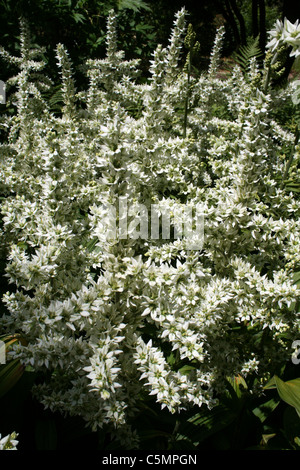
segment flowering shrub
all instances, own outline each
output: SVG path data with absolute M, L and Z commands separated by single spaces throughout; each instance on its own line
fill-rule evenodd
M 93 429 L 110 424 L 124 445 L 139 445 L 129 425 L 146 393 L 151 395 L 172 413 L 194 406 L 214 407 L 229 377 L 239 374 L 245 378 L 255 375 L 259 378 L 252 392 L 257 392 L 278 364 L 290 359 L 292 341 L 299 335 L 298 289 L 292 278 L 300 263 L 299 203 L 292 194 L 285 190 L 280 177 L 285 171 L 285 153 L 292 148 L 295 163 L 299 162 L 299 145 L 293 147 L 294 136 L 274 119 L 274 110 L 289 100 L 294 87 L 274 92 L 270 87 L 273 72 L 269 55 L 262 73 L 253 59 L 246 77 L 237 66 L 227 80 L 218 79 L 218 67 L 224 29 L 218 29 L 208 72 L 197 78 L 188 70 L 179 68 L 186 28 L 185 9 L 177 13 L 168 47 L 158 46 L 153 55 L 148 83 L 138 81 L 138 60 L 126 61 L 122 52 L 117 50 L 115 15 L 111 13 L 108 20 L 107 53 L 104 59 L 87 61 L 85 65 L 89 84 L 86 91 L 77 92 L 69 56 L 63 45 L 57 45 L 56 54 L 62 80 L 61 90 L 64 104 L 60 116 L 52 113 L 43 93 L 52 85 L 42 74 L 41 50 L 31 48 L 26 24 L 22 24 L 20 57 L 14 57 L 2 49 L 1 55 L 19 68 L 19 72 L 10 82 L 17 91 L 11 98 L 18 112 L 1 123 L 7 139 L 1 146 L 1 190 L 5 196 L 2 206 L 2 244 L 7 260 L 6 274 L 13 287 L 3 297 L 8 312 L 0 319 L 3 332 L 20 333 L 26 340 L 26 346 L 19 345 L 11 354 L 42 373 L 33 391 L 45 407 L 84 418 Z M 193 219 L 193 236 L 202 240 L 195 250 L 193 241 L 181 228 L 189 222 L 186 208 L 192 208 L 204 221 L 204 240 Z M 171 223 L 166 236 L 153 236 L 169 216 Z M 217 104 L 225 111 L 221 119 L 215 111 Z M 146 222 L 149 236 L 143 236 Z

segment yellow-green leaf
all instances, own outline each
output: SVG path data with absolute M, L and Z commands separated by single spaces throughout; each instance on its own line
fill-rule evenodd
M 18 359 L 14 359 L 16 360 L 11 361 L 4 365 L 0 366 L 0 398 L 8 392 L 18 381 L 21 377 L 25 369 Z
M 0 398 L 4 395 L 16 384 L 23 374 L 25 368 L 18 359 L 9 361 L 9 362 L 0 366 Z M 19 342 L 23 345 L 27 344 L 26 340 L 17 334 L 8 334 L 4 335 L 0 335 L 0 339 L 5 345 L 6 353 L 14 343 Z
M 276 388 L 281 399 L 287 403 L 295 408 L 300 418 L 300 378 L 295 379 L 285 382 L 278 377 L 279 376 L 274 375 L 273 377 L 267 384 L 264 388 L 267 389 L 272 389 Z

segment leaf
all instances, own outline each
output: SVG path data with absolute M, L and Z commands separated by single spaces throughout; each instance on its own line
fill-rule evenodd
M 245 381 L 241 375 L 238 375 L 234 377 L 227 377 L 228 382 L 230 383 L 238 398 L 239 396 L 239 399 L 242 395 L 244 389 L 245 391 L 248 387 Z
M 270 434 L 263 434 L 262 437 L 261 445 L 263 446 L 267 446 L 269 441 L 276 436 L 276 433 L 272 433 Z
M 275 410 L 278 405 L 280 401 L 278 397 L 278 400 L 272 399 L 258 406 L 254 409 L 252 411 L 255 416 L 258 417 L 262 424 L 265 421 L 271 413 Z
M 234 54 L 233 53 L 233 57 L 240 66 L 244 73 L 248 71 L 250 60 L 255 57 L 258 59 L 262 58 L 263 54 L 259 46 L 259 36 L 258 36 L 254 39 L 249 39 L 247 44 L 243 46 L 240 47 L 238 51 Z
M 233 422 L 236 417 L 236 413 L 233 412 L 224 405 L 220 405 L 212 409 L 204 409 L 190 418 L 184 423 L 182 423 L 179 429 L 179 432 L 176 437 L 176 440 L 186 440 L 193 443 L 194 446 L 196 446 L 205 439 L 225 428 Z
M 152 9 L 150 7 L 145 1 L 141 0 L 120 0 L 119 3 L 119 9 L 128 9 L 138 12 L 142 9 L 149 11 Z
M 0 340 L 4 342 L 6 346 L 7 351 L 11 345 L 17 342 L 20 342 L 21 344 L 26 346 L 27 345 L 27 341 L 20 335 L 18 334 L 14 334 L 12 335 L 10 334 L 0 335 Z
M 76 23 L 84 23 L 86 19 L 85 19 L 84 15 L 83 15 L 80 13 L 74 12 L 72 15 L 74 20 L 75 20 Z
M 0 398 L 4 395 L 16 384 L 23 374 L 26 367 L 22 365 L 18 359 L 16 359 L 0 366 Z M 4 343 L 5 347 L 5 351 L 6 353 L 14 343 L 19 342 L 23 345 L 26 345 L 27 343 L 24 338 L 17 334 L 15 335 L 6 335 L 8 334 L 0 336 L 0 340 Z
M 185 365 L 181 368 L 179 370 L 180 374 L 183 375 L 189 375 L 189 373 L 195 370 L 195 366 L 190 365 L 186 364 L 188 365 Z
M 300 82 L 299 80 L 295 80 L 293 83 L 297 86 L 295 90 L 291 96 L 292 101 L 294 105 L 298 105 L 300 102 Z
M 300 271 L 299 271 L 295 273 L 294 273 L 293 277 L 294 283 L 298 285 L 299 283 L 300 285 Z
M 52 111 L 56 111 L 61 110 L 63 103 L 63 93 L 61 89 L 61 87 L 60 87 L 55 90 L 55 91 L 50 97 L 48 100 L 50 107 L 50 108 Z
M 285 382 L 275 375 L 274 375 L 270 381 L 265 385 L 264 389 L 268 390 L 269 389 L 274 389 L 276 388 L 281 399 L 287 403 L 295 408 L 299 417 L 300 417 L 300 378 L 299 378 Z
M 11 361 L 7 364 L 0 366 L 0 398 L 6 394 L 19 380 L 23 374 L 25 368 L 18 359 L 14 359 L 16 360 Z
M 97 242 L 99 241 L 98 237 L 94 237 L 93 239 L 88 241 L 86 245 L 87 250 L 90 252 L 92 252 L 96 247 Z
M 300 422 L 299 417 L 297 413 L 294 408 L 290 407 L 287 407 L 284 412 L 283 417 L 283 425 L 284 433 L 288 440 L 293 446 L 295 442 L 295 438 L 300 437 Z
M 275 389 L 276 389 L 276 385 L 275 376 L 273 376 L 267 383 L 263 388 L 266 390 Z

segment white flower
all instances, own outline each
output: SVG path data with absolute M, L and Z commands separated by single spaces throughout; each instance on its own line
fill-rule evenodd
M 17 450 L 17 446 L 19 442 L 16 438 L 18 437 L 18 434 L 14 432 L 2 438 L 0 433 L 0 450 Z
M 283 41 L 284 25 L 282 21 L 277 19 L 273 29 L 268 32 L 269 36 L 269 42 L 267 43 L 266 48 L 272 50 L 270 51 L 275 51 Z
M 300 55 L 300 25 L 298 20 L 293 24 L 285 17 L 284 22 L 277 20 L 275 24 L 273 29 L 269 31 L 269 37 L 270 39 L 266 47 L 274 52 L 277 49 L 284 44 L 287 46 L 292 46 L 292 51 L 290 52 L 290 56 L 294 56 L 296 57 Z
M 284 21 L 283 40 L 285 43 L 293 48 L 289 56 L 293 56 L 297 57 L 300 53 L 300 27 L 299 20 L 298 20 L 293 24 L 288 20 L 285 17 Z

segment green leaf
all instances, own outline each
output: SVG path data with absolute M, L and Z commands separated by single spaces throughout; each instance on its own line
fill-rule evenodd
M 294 446 L 294 445 L 298 443 L 294 440 L 300 437 L 300 422 L 299 417 L 294 408 L 290 407 L 287 407 L 284 412 L 283 417 L 283 425 L 284 433 L 290 443 Z
M 119 9 L 128 9 L 138 12 L 142 9 L 149 11 L 152 9 L 150 7 L 145 1 L 141 0 L 119 0 Z
M 232 387 L 238 398 L 240 398 L 242 395 L 244 389 L 245 391 L 248 387 L 245 381 L 241 375 L 238 375 L 234 377 L 227 377 L 228 382 L 230 383 Z
M 294 105 L 298 105 L 300 102 L 300 81 L 298 80 L 297 80 L 293 82 L 297 85 L 297 87 L 294 92 L 291 96 L 292 101 Z
M 295 193 L 299 193 L 300 191 L 300 181 L 298 181 L 295 179 L 292 179 L 285 181 L 285 187 L 286 191 Z
M 244 73 L 248 71 L 250 60 L 255 57 L 259 60 L 263 57 L 263 54 L 259 46 L 259 37 L 258 35 L 255 39 L 249 38 L 247 45 L 244 45 L 239 48 L 238 52 L 233 54 L 233 57 L 240 66 Z
M 76 23 L 84 23 L 86 19 L 85 19 L 84 15 L 83 15 L 80 13 L 74 12 L 72 15 Z
M 267 383 L 264 387 L 265 390 L 276 389 L 276 385 L 275 376 L 273 376 Z
M 232 412 L 230 409 L 223 405 L 220 405 L 212 409 L 204 409 L 190 418 L 184 423 L 181 424 L 179 431 L 176 437 L 176 440 L 186 440 L 193 443 L 194 446 L 196 446 L 205 439 L 225 428 L 233 422 L 236 417 L 236 413 Z
M 6 394 L 19 380 L 23 374 L 25 369 L 18 359 L 14 359 L 16 360 L 11 361 L 7 364 L 0 366 L 0 398 Z
M 182 375 L 189 375 L 190 372 L 194 370 L 195 370 L 195 366 L 189 365 L 184 365 L 183 367 L 179 369 L 179 373 Z
M 265 385 L 264 389 L 268 390 L 269 389 L 274 389 L 276 388 L 281 399 L 287 403 L 295 408 L 299 417 L 300 417 L 300 378 L 299 378 L 285 382 L 278 377 L 279 376 L 274 375 L 270 381 Z
M 22 365 L 18 359 L 16 359 L 0 366 L 0 398 L 8 392 L 19 380 L 23 374 L 26 367 Z M 4 343 L 5 347 L 5 354 L 13 344 L 19 342 L 24 345 L 28 343 L 19 335 L 14 335 L 6 334 L 0 336 L 0 340 Z
M 0 335 L 0 340 L 4 342 L 6 346 L 6 350 L 7 349 L 13 344 L 17 342 L 19 342 L 23 345 L 27 345 L 27 343 L 24 338 L 20 337 L 22 336 L 18 334 L 11 335 L 11 334 Z
M 91 241 L 90 239 L 86 245 L 87 250 L 90 252 L 92 252 L 95 248 L 98 241 L 98 237 L 94 237 Z
M 299 283 L 300 285 L 300 271 L 295 273 L 294 273 L 293 277 L 294 283 L 298 285 Z
M 258 406 L 254 409 L 252 411 L 255 416 L 258 417 L 262 424 L 265 420 L 266 420 L 271 413 L 275 410 L 278 405 L 280 401 L 279 399 L 275 400 L 276 399 L 272 399 Z

